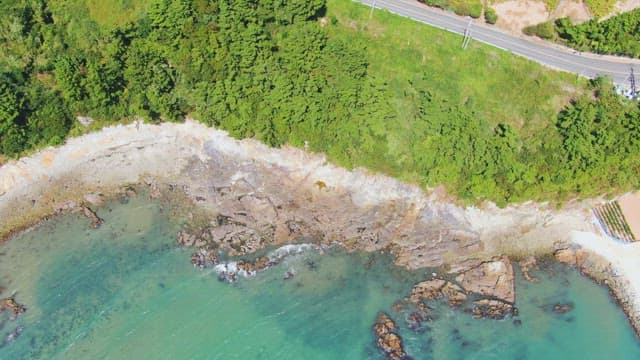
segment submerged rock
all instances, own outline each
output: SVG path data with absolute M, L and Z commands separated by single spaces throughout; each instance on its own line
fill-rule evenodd
M 96 212 L 86 206 L 82 206 L 81 209 L 82 215 L 87 218 L 91 220 L 91 224 L 92 228 L 96 229 L 100 227 L 104 222 L 104 220 L 98 216 Z
M 286 271 L 283 277 L 284 280 L 289 280 L 293 278 L 294 278 L 295 275 L 293 271 L 291 270 L 287 270 L 289 271 Z
M 519 262 L 524 279 L 529 282 L 535 283 L 540 282 L 540 279 L 534 277 L 530 275 L 530 270 L 534 269 L 538 267 L 536 258 L 534 256 L 530 256 L 525 259 Z
M 381 350 L 385 353 L 388 359 L 394 360 L 411 359 L 407 355 L 403 347 L 403 342 L 400 336 L 396 333 L 397 329 L 395 322 L 384 312 L 379 312 L 376 319 L 373 329 L 376 337 L 376 343 Z
M 423 323 L 427 321 L 432 321 L 432 318 L 422 311 L 416 311 L 409 314 L 406 319 L 406 323 L 410 330 L 418 332 L 422 332 L 424 329 Z
M 559 314 L 563 314 L 569 312 L 574 309 L 574 305 L 571 303 L 567 303 L 563 304 L 559 303 L 557 303 L 553 305 L 552 310 L 554 313 Z
M 23 330 L 23 328 L 22 326 L 18 326 L 6 336 L 5 341 L 7 343 L 9 343 L 15 341 L 21 334 Z

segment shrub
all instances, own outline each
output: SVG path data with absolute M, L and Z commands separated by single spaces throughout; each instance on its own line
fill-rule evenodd
M 494 9 L 489 7 L 485 9 L 484 16 L 485 22 L 491 24 L 495 24 L 497 21 L 498 17 Z
M 545 22 L 539 24 L 526 27 L 523 29 L 523 33 L 527 35 L 534 36 L 538 36 L 544 39 L 554 39 L 556 35 L 554 22 Z

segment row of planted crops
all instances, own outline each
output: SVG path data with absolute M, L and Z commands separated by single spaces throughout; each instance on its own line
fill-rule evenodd
M 619 204 L 617 201 L 613 201 L 593 209 L 594 214 L 609 235 L 615 238 L 625 241 L 635 241 L 634 236 L 623 214 Z

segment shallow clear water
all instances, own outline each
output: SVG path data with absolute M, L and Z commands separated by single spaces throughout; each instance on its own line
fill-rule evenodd
M 438 303 L 432 304 L 434 319 L 417 333 L 409 329 L 404 320 L 409 312 L 393 312 L 391 305 L 409 293 L 412 285 L 432 271 L 408 272 L 393 266 L 385 255 L 345 254 L 332 249 L 324 254 L 312 251 L 289 257 L 282 263 L 254 277 L 229 284 L 218 281 L 216 272 L 194 269 L 189 262 L 190 251 L 176 248 L 173 240 L 180 219 L 171 222 L 159 204 L 133 198 L 127 205 L 111 204 L 98 212 L 107 222 L 98 230 L 90 229 L 88 221 L 74 214 L 52 220 L 0 246 L 0 285 L 7 287 L 3 296 L 17 290 L 16 299 L 28 306 L 28 312 L 16 320 L 9 320 L 6 313 L 0 316 L 0 359 L 46 358 L 75 359 L 382 359 L 375 346 L 371 327 L 378 311 L 386 311 L 397 321 L 409 352 L 416 359 L 640 359 L 640 344 L 620 309 L 611 301 L 606 290 L 579 276 L 576 271 L 558 266 L 534 274 L 544 279 L 539 285 L 518 281 L 519 327 L 510 319 L 499 321 L 472 319 L 470 315 Z M 550 310 L 554 303 L 574 302 L 575 310 L 558 316 Z M 1 341 L 18 326 L 24 329 L 14 342 Z M 290 280 L 282 279 L 288 269 L 297 274 Z

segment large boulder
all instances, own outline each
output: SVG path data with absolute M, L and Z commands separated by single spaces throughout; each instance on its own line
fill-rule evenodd
M 483 263 L 461 274 L 456 278 L 457 282 L 461 284 L 464 289 L 484 296 L 498 299 L 511 304 L 515 303 L 515 280 L 513 267 L 510 260 L 506 257 Z

